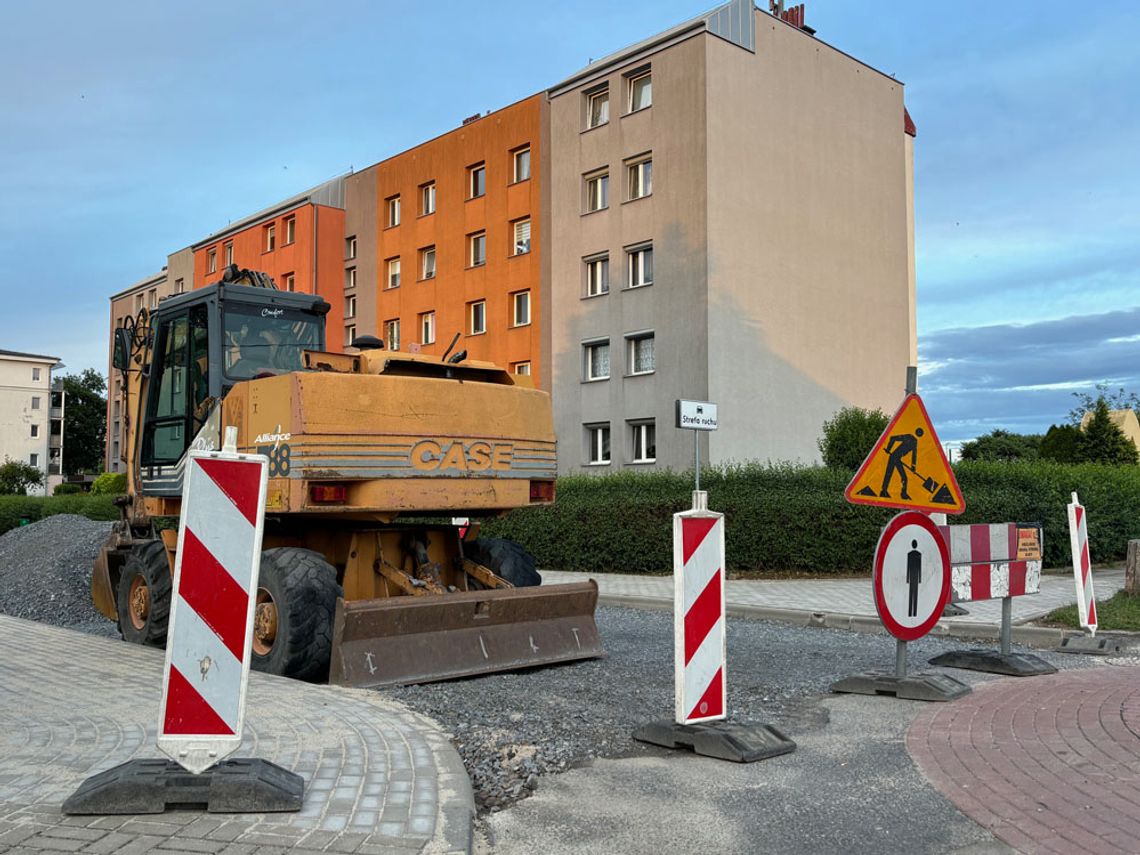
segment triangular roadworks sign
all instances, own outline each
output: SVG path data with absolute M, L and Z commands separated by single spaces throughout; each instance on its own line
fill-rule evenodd
M 964 499 L 921 398 L 916 394 L 909 394 L 844 492 L 847 501 L 853 503 L 960 515 L 965 509 Z

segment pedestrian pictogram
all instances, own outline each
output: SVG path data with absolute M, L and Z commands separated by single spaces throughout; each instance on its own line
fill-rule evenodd
M 844 492 L 850 503 L 957 514 L 965 511 L 964 499 L 921 398 L 916 394 L 909 394 Z
M 936 524 L 925 513 L 905 512 L 894 517 L 883 531 L 876 549 L 873 576 L 873 586 L 877 611 L 884 625 L 891 634 L 904 641 L 914 640 L 927 634 L 938 621 L 950 594 L 950 560 L 948 547 Z

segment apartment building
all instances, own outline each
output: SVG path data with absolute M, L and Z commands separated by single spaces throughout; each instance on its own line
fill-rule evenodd
M 546 98 L 541 93 L 494 112 L 465 120 L 463 126 L 348 177 L 344 277 L 344 345 L 360 334 L 377 334 L 389 349 L 441 355 L 457 333 L 460 337 L 453 351 L 466 350 L 469 358 L 493 361 L 520 375 L 531 375 L 540 386 L 547 362 L 543 355 L 548 325 L 543 324 L 545 255 L 543 213 Z
M 550 89 L 550 201 L 552 382 L 561 471 L 615 471 L 630 467 L 691 467 L 693 434 L 673 427 L 676 398 L 716 401 L 720 406 L 718 432 L 701 435 L 702 457 L 714 463 L 751 460 L 816 461 L 821 424 L 845 404 L 892 410 L 900 398 L 906 367 L 916 359 L 911 140 L 900 83 L 819 40 L 802 23 L 802 10 L 788 21 L 737 0 L 589 65 Z
M 9 459 L 26 463 L 40 470 L 44 475 L 44 485 L 29 491 L 37 495 L 43 495 L 48 491 L 50 474 L 49 465 L 53 452 L 58 452 L 56 460 L 61 461 L 62 449 L 62 398 L 60 399 L 58 439 L 52 441 L 52 370 L 62 365 L 57 357 L 4 350 L 0 350 L 0 462 Z

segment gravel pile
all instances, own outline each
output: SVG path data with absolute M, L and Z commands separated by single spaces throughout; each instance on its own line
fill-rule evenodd
M 112 523 L 93 521 L 78 515 L 55 515 L 31 524 L 13 529 L 0 536 L 0 613 L 107 636 L 117 636 L 117 630 L 113 624 L 96 611 L 91 601 L 90 584 L 92 562 L 111 531 Z

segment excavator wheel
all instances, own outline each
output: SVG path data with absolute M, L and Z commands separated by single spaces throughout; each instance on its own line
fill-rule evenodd
M 153 540 L 134 547 L 129 553 L 118 581 L 116 595 L 119 629 L 124 640 L 134 643 L 159 647 L 165 647 L 171 601 L 172 581 L 166 550 L 161 540 Z
M 535 568 L 535 560 L 531 554 L 520 545 L 510 540 L 499 538 L 481 538 L 463 545 L 466 557 L 487 568 L 516 587 L 539 586 L 542 578 Z
M 252 645 L 252 667 L 257 670 L 278 675 L 313 681 L 325 680 L 331 656 L 333 622 L 337 598 L 344 594 L 337 581 L 335 568 L 318 552 L 300 548 L 282 547 L 265 550 L 262 555 L 255 610 Z

